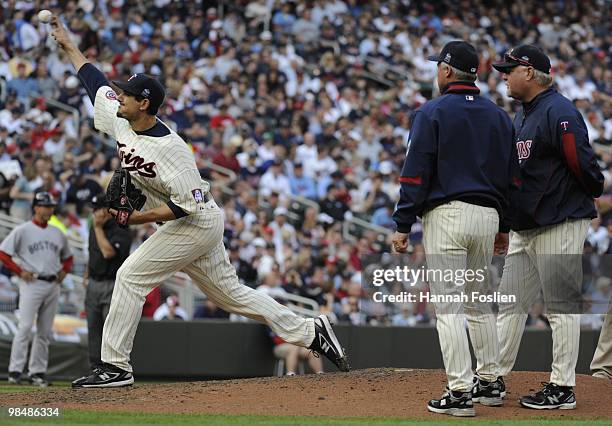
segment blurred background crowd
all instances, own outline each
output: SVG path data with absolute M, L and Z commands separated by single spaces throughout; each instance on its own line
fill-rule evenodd
M 374 305 L 360 282 L 364 256 L 387 250 L 387 236 L 394 227 L 391 217 L 399 188 L 397 180 L 405 156 L 411 112 L 438 93 L 435 63 L 425 60 L 452 39 L 463 39 L 475 45 L 481 57 L 477 83 L 482 93 L 513 115 L 519 106 L 507 97 L 505 85 L 491 64 L 511 47 L 523 43 L 539 44 L 551 58 L 556 88 L 575 103 L 583 116 L 606 178 L 605 194 L 597 201 L 600 217 L 593 221 L 585 251 L 595 257 L 612 253 L 612 174 L 612 94 L 610 1 L 597 1 L 393 0 L 389 1 L 333 0 L 243 0 L 228 2 L 151 0 L 30 1 L 0 0 L 0 210 L 16 218 L 29 219 L 33 193 L 46 189 L 62 200 L 54 220 L 64 231 L 87 241 L 91 197 L 103 190 L 117 164 L 115 142 L 93 129 L 93 109 L 72 68 L 48 36 L 50 27 L 37 21 L 36 12 L 46 7 L 59 15 L 87 57 L 111 79 L 126 79 L 135 72 L 155 75 L 167 88 L 167 98 L 159 116 L 190 143 L 203 177 L 213 182 L 213 195 L 225 211 L 225 237 L 230 257 L 243 283 L 278 295 L 284 291 L 316 300 L 324 311 L 353 324 L 429 325 L 435 320 L 430 305 Z M 597 269 L 598 260 L 588 260 L 584 290 L 587 300 L 608 300 L 612 281 Z M 183 317 L 227 317 L 207 302 Z M 585 327 L 599 327 L 606 306 L 594 303 L 590 316 L 584 316 Z M 421 231 L 417 224 L 411 234 L 412 258 L 422 257 Z M 535 306 L 529 321 L 532 326 L 547 327 L 541 306 Z M 155 231 L 151 225 L 134 229 L 135 247 Z M 164 305 L 178 305 L 174 297 Z

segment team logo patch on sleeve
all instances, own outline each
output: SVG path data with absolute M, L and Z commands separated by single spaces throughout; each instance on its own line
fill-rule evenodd
M 203 201 L 203 195 L 201 189 L 195 189 L 191 191 L 194 199 L 196 203 L 202 203 Z
M 563 131 L 566 132 L 568 131 L 569 123 L 568 121 L 563 121 L 559 123 Z
M 117 98 L 115 92 L 112 90 L 108 90 L 105 95 L 107 99 L 112 100 L 117 100 Z

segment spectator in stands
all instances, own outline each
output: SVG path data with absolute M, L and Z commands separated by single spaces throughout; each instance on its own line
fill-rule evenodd
M 236 153 L 237 149 L 241 147 L 243 140 L 240 135 L 235 135 L 230 138 L 228 142 L 222 149 L 213 159 L 213 163 L 221 167 L 231 170 L 237 174 L 240 172 L 240 166 L 236 157 Z
M 10 214 L 12 217 L 26 221 L 30 218 L 32 213 L 31 209 L 31 205 L 37 185 L 36 182 L 36 172 L 33 166 L 24 167 L 23 175 L 18 178 L 17 179 L 9 194 L 13 202 L 10 209 Z
M 185 310 L 179 306 L 179 298 L 175 295 L 170 295 L 166 300 L 161 306 L 159 306 L 153 315 L 153 319 L 156 321 L 167 320 L 187 320 L 188 316 Z
M 338 190 L 334 184 L 330 184 L 327 190 L 327 194 L 323 200 L 318 204 L 320 204 L 321 212 L 327 214 L 332 218 L 337 221 L 343 221 L 345 214 L 349 209 L 348 205 L 344 202 L 338 199 Z
M 273 344 L 273 353 L 276 358 L 284 361 L 285 373 L 286 376 L 294 376 L 298 370 L 298 365 L 300 361 L 307 361 L 308 364 L 312 372 L 316 374 L 320 374 L 324 373 L 322 359 L 314 355 L 313 351 L 286 342 L 277 335 L 267 326 L 269 336 Z
M 17 98 L 23 105 L 27 105 L 30 96 L 34 96 L 39 90 L 39 88 L 36 80 L 28 76 L 25 62 L 20 62 L 17 66 L 17 76 L 9 81 L 7 84 L 8 93 L 11 94 L 11 93 L 15 94 Z
M 282 170 L 282 162 L 280 159 L 276 159 L 271 165 L 268 171 L 264 173 L 259 182 L 259 189 L 262 195 L 267 196 L 274 192 L 276 192 L 284 198 L 284 196 L 291 193 L 291 186 L 289 180 Z
M 314 180 L 310 177 L 304 175 L 304 169 L 302 163 L 294 163 L 293 170 L 293 174 L 289 178 L 291 187 L 291 191 L 293 195 L 295 195 L 315 200 L 317 199 L 317 194 Z
M 193 319 L 229 319 L 230 314 L 225 311 L 221 309 L 210 300 L 206 298 L 201 305 L 196 308 L 193 315 Z
M 76 212 L 80 215 L 82 214 L 86 205 L 91 202 L 94 196 L 100 194 L 102 190 L 101 186 L 96 181 L 85 175 L 81 169 L 76 169 L 70 180 L 70 184 L 67 191 L 66 200 L 67 204 L 74 204 L 76 207 Z

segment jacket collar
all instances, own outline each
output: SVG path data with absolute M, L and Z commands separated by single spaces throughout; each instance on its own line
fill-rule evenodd
M 479 94 L 480 92 L 479 88 L 472 82 L 455 81 L 448 84 L 441 92 L 441 94 L 457 93 L 458 94 Z
M 556 90 L 552 87 L 551 87 L 547 89 L 538 94 L 534 99 L 527 103 L 522 103 L 523 108 L 526 114 L 527 113 L 532 112 L 541 101 L 543 99 L 547 97 L 556 92 Z

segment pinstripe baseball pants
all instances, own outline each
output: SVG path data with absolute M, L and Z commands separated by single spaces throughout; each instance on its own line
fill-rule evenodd
M 511 233 L 508 253 L 505 262 L 499 291 L 503 294 L 516 295 L 517 304 L 501 304 L 497 322 L 498 332 L 500 340 L 500 375 L 505 376 L 512 370 L 517 356 L 529 309 L 533 305 L 542 288 L 545 304 L 555 300 L 555 291 L 560 287 L 570 286 L 579 289 L 582 283 L 582 271 L 581 256 L 590 219 L 578 219 L 536 229 Z M 579 313 L 551 313 L 548 305 L 549 311 L 547 315 L 552 329 L 553 349 L 552 371 L 549 382 L 562 386 L 575 386 L 575 371 L 578 355 L 580 328 Z
M 133 371 L 129 361 L 135 335 L 146 295 L 155 287 L 180 270 L 186 272 L 206 295 L 220 308 L 268 324 L 284 341 L 305 347 L 309 346 L 314 338 L 314 320 L 302 318 L 278 303 L 264 293 L 240 284 L 235 271 L 229 260 L 222 241 L 224 225 L 221 211 L 212 199 L 205 205 L 206 210 L 202 213 L 166 223 L 129 256 L 118 271 L 110 308 L 103 330 L 102 361 L 112 364 L 126 371 Z
M 434 295 L 455 295 L 466 294 L 470 300 L 463 303 L 435 303 L 437 326 L 442 354 L 447 375 L 449 388 L 454 391 L 468 391 L 472 389 L 473 372 L 465 321 L 467 319 L 469 335 L 477 360 L 476 372 L 482 378 L 489 381 L 496 380 L 498 373 L 497 359 L 499 351 L 495 323 L 495 316 L 488 305 L 481 303 L 474 303 L 471 299 L 472 292 L 484 292 L 489 283 L 486 279 L 484 283 L 471 280 L 460 286 L 454 282 L 430 281 L 430 292 Z M 496 209 L 478 206 L 459 201 L 453 201 L 427 212 L 423 217 L 423 238 L 428 270 L 474 271 L 481 269 L 486 272 L 493 255 L 493 246 L 499 223 L 499 216 Z
M 605 377 L 612 380 L 612 301 L 610 301 L 608 307 L 608 311 L 604 322 L 601 329 L 597 347 L 593 358 L 590 367 L 593 373 L 601 377 Z

